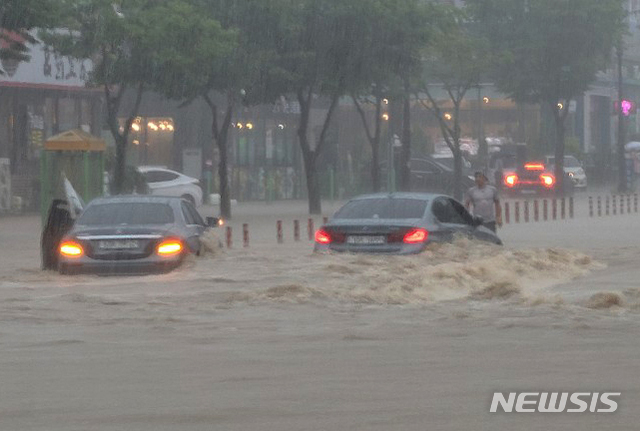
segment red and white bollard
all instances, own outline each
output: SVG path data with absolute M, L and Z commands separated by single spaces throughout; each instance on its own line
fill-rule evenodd
M 597 199 L 597 216 L 600 217 L 602 216 L 602 201 L 601 196 L 598 196 Z
M 294 220 L 294 241 L 300 241 L 300 229 L 299 222 L 298 220 Z
M 309 241 L 313 241 L 314 239 L 314 221 L 311 217 L 310 219 L 309 217 L 307 227 L 308 233 L 308 237 Z
M 283 234 L 282 221 L 280 220 L 278 220 L 276 225 L 277 231 L 277 240 L 278 244 L 282 244 L 283 242 Z
M 572 219 L 574 218 L 574 201 L 573 197 L 570 197 L 569 200 L 569 218 Z
M 232 248 L 232 230 L 231 226 L 227 226 L 226 231 L 226 244 L 227 248 Z
M 244 223 L 243 226 L 243 247 L 247 248 L 248 246 L 249 248 L 249 227 L 247 223 Z

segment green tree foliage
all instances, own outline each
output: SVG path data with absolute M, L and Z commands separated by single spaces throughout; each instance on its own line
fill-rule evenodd
M 380 102 L 391 75 L 395 74 L 407 78 L 419 58 L 417 54 L 423 39 L 418 36 L 427 24 L 416 11 L 422 3 L 415 0 L 355 0 L 347 2 L 338 0 L 303 0 L 295 2 L 280 0 L 279 5 L 288 4 L 283 13 L 280 42 L 277 46 L 279 78 L 285 93 L 296 95 L 301 111 L 297 133 L 305 168 L 310 213 L 321 212 L 320 192 L 318 186 L 318 159 L 326 145 L 327 132 L 337 109 L 339 99 L 345 95 L 351 95 L 357 103 L 363 102 L 360 98 L 372 91 L 376 108 L 374 132 L 366 125 L 372 148 L 377 151 L 380 137 L 379 122 Z M 315 140 L 310 139 L 310 118 L 312 107 L 325 101 L 327 110 Z M 373 161 L 372 173 L 375 187 L 379 187 L 379 178 L 374 177 L 377 161 Z
M 438 6 L 414 0 L 368 0 L 360 2 L 363 6 L 354 25 L 360 28 L 361 35 L 359 48 L 354 54 L 355 63 L 361 66 L 351 76 L 351 96 L 362 121 L 372 151 L 371 172 L 373 191 L 380 191 L 379 159 L 382 121 L 383 99 L 407 101 L 411 93 L 405 89 L 415 83 L 421 72 L 421 53 L 428 44 L 439 17 Z M 408 160 L 410 156 L 410 140 L 405 129 L 403 146 L 405 159 L 403 163 L 408 175 Z M 373 105 L 373 117 L 367 114 L 366 105 Z M 408 110 L 403 117 L 408 120 Z
M 619 39 L 625 15 L 622 0 L 468 0 L 468 4 L 479 27 L 489 40 L 496 55 L 495 67 L 492 72 L 499 89 L 508 94 L 517 102 L 540 103 L 546 104 L 554 114 L 556 129 L 555 155 L 557 187 L 562 191 L 565 123 L 570 101 L 583 94 L 595 79 L 597 73 L 607 67 L 612 48 Z
M 152 89 L 169 98 L 182 101 L 186 104 L 200 97 L 204 99 L 210 107 L 212 116 L 212 137 L 219 151 L 218 173 L 219 177 L 221 201 L 221 216 L 227 219 L 231 218 L 230 191 L 228 171 L 228 135 L 234 109 L 240 98 L 240 92 L 247 79 L 244 47 L 240 43 L 240 31 L 237 27 L 236 10 L 232 12 L 225 8 L 235 6 L 222 1 L 184 1 L 167 2 L 163 7 L 157 7 L 151 17 L 159 24 L 147 38 L 149 44 L 160 43 L 161 47 L 155 54 L 159 73 L 149 77 L 147 81 Z
M 94 67 L 90 77 L 90 85 L 102 87 L 106 101 L 107 123 L 116 144 L 116 156 L 113 175 L 113 189 L 116 194 L 124 192 L 126 153 L 131 127 L 136 118 L 144 92 L 151 87 L 150 83 L 162 75 L 163 69 L 171 61 L 170 54 L 163 43 L 169 37 L 176 24 L 171 20 L 172 13 L 179 13 L 184 5 L 182 1 L 161 0 L 154 2 L 135 0 L 116 2 L 108 0 L 68 0 L 60 3 L 66 19 L 65 26 L 67 32 L 49 32 L 43 35 L 44 40 L 63 55 L 92 59 Z M 133 90 L 134 102 L 129 112 L 121 113 L 122 98 L 128 90 Z M 125 117 L 124 123 L 120 124 L 119 117 Z
M 0 5 L 0 60 L 29 61 L 28 48 L 27 43 L 38 43 L 31 31 L 36 28 L 44 29 L 54 27 L 58 22 L 59 18 L 58 9 L 58 3 L 54 0 L 1 0 Z M 0 66 L 0 74 L 5 73 Z
M 492 62 L 487 41 L 477 34 L 467 20 L 465 15 L 455 10 L 450 10 L 442 16 L 443 24 L 448 23 L 443 29 L 434 36 L 434 42 L 426 52 L 424 66 L 425 80 L 421 88 L 422 93 L 426 95 L 426 100 L 420 98 L 421 103 L 434 114 L 439 124 L 444 140 L 454 156 L 454 178 L 453 193 L 456 198 L 460 199 L 462 195 L 461 185 L 462 171 L 462 155 L 460 147 L 461 130 L 460 123 L 460 108 L 463 100 L 470 89 L 478 86 L 484 73 L 489 67 Z M 433 94 L 435 86 L 443 89 L 453 107 L 453 112 L 446 112 Z

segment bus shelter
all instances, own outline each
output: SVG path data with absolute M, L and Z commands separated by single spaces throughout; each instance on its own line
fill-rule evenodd
M 54 199 L 66 199 L 63 180 L 65 176 L 79 195 L 87 202 L 103 194 L 103 178 L 106 144 L 103 140 L 79 129 L 75 129 L 61 133 L 46 140 L 40 157 L 41 171 L 41 218 L 44 224 L 50 206 Z

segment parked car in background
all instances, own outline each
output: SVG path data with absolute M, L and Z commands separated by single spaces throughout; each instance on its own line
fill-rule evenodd
M 445 165 L 452 170 L 454 169 L 454 158 L 452 154 L 448 153 L 435 153 L 430 156 L 436 161 L 441 164 Z M 462 156 L 462 171 L 465 176 L 473 176 L 474 171 L 473 171 L 471 162 Z
M 564 163 L 563 168 L 566 175 L 570 178 L 573 183 L 575 188 L 583 190 L 587 189 L 587 178 L 586 173 L 580 161 L 575 157 L 567 154 L 564 158 Z M 555 160 L 555 156 L 545 156 L 545 163 L 550 170 L 554 171 Z
M 195 206 L 202 206 L 203 198 L 203 193 L 198 179 L 193 178 L 161 166 L 139 166 L 138 169 L 146 181 L 152 195 L 181 197 Z
M 482 218 L 472 216 L 461 203 L 448 196 L 436 194 L 416 193 L 368 194 L 353 198 L 337 211 L 333 217 L 315 233 L 315 251 L 409 254 L 422 252 L 430 242 L 450 242 L 458 234 L 495 244 L 502 244 L 498 236 L 482 225 Z
M 454 174 L 454 170 L 446 164 L 430 156 L 412 157 L 409 164 L 411 175 L 411 190 L 417 192 L 423 192 L 449 194 L 453 194 Z M 475 185 L 473 176 L 466 173 L 463 168 L 461 183 L 463 192 Z M 380 171 L 383 185 L 387 175 L 386 162 L 382 162 Z

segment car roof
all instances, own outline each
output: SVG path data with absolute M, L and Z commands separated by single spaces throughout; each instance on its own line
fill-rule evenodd
M 438 197 L 446 195 L 431 193 L 405 192 L 395 192 L 391 193 L 378 193 L 355 196 L 350 200 L 358 200 L 373 199 L 388 198 L 407 199 L 428 200 L 432 200 Z
M 172 170 L 167 168 L 167 166 L 153 165 L 140 165 L 142 166 L 137 166 L 137 169 L 141 171 L 154 170 L 163 170 L 175 172 Z
M 91 201 L 91 204 L 99 204 L 122 203 L 155 203 L 170 204 L 182 201 L 181 197 L 162 196 L 152 195 L 120 195 L 116 196 L 99 197 Z

